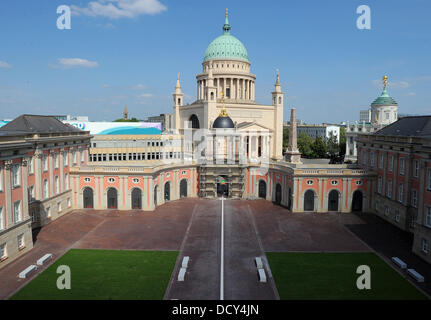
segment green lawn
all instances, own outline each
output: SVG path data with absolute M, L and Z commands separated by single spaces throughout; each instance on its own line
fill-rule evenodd
M 373 253 L 275 253 L 266 253 L 273 276 L 281 299 L 288 300 L 306 300 L 317 299 L 328 300 L 387 299 L 426 299 L 426 297 L 411 284 Z M 359 265 L 369 265 L 371 272 L 371 290 L 357 290 L 356 281 L 360 275 L 355 273 Z
M 114 250 L 90 250 L 72 249 L 13 296 L 11 299 L 111 299 L 133 299 L 162 300 L 167 287 L 179 252 L 169 251 L 136 251 Z M 57 279 L 60 275 L 56 273 L 57 267 L 61 265 L 66 265 L 70 267 L 71 273 L 71 290 L 59 290 L 56 285 Z

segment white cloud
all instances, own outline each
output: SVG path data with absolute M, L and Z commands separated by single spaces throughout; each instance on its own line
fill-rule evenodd
M 135 85 L 128 87 L 133 90 L 142 90 L 146 89 L 146 86 L 142 84 L 139 84 Z
M 414 92 L 409 92 L 408 91 L 407 96 L 414 96 L 417 94 Z
M 12 65 L 9 64 L 3 61 L 0 61 L 0 68 L 12 68 Z
M 144 93 L 140 95 L 139 94 L 138 98 L 149 98 L 153 97 L 153 94 L 149 93 Z
M 154 15 L 164 11 L 168 8 L 157 0 L 98 0 L 89 2 L 87 7 L 81 7 L 73 5 L 71 7 L 73 15 L 85 15 L 95 17 L 99 16 L 113 19 L 126 18 L 133 18 L 145 14 Z
M 86 60 L 87 59 L 75 58 L 60 58 L 59 60 L 58 58 L 59 64 L 60 66 L 65 68 L 80 67 L 85 67 L 90 68 L 97 67 L 99 66 L 98 62 Z

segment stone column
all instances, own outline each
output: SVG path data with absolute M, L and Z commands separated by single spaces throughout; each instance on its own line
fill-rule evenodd
M 297 134 L 296 113 L 296 109 L 292 107 L 291 111 L 290 128 L 289 140 L 288 149 L 286 153 L 286 161 L 294 163 L 301 163 L 300 159 L 301 155 L 297 147 Z

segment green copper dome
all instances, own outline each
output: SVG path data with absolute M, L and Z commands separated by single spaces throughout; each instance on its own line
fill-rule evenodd
M 374 100 L 371 106 L 388 105 L 398 105 L 396 101 L 391 97 L 389 96 L 385 87 L 381 95 L 381 96 Z
M 216 59 L 232 59 L 241 60 L 249 62 L 247 51 L 243 44 L 235 37 L 230 34 L 230 25 L 228 21 L 228 17 L 226 12 L 226 18 L 225 23 L 223 27 L 223 34 L 212 41 L 205 52 L 204 61 Z

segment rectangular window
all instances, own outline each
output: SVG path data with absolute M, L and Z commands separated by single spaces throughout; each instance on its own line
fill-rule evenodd
M 379 169 L 382 169 L 383 167 L 383 154 L 380 154 L 379 157 Z
M 3 190 L 3 168 L 0 167 L 0 192 L 4 191 Z
M 418 160 L 414 160 L 413 163 L 414 167 L 413 172 L 413 177 L 416 177 L 416 179 L 419 175 L 419 162 Z
M 58 194 L 60 192 L 59 187 L 59 177 L 57 176 L 55 176 L 55 194 Z
M 427 174 L 427 190 L 430 191 L 431 191 L 431 169 L 428 169 Z
M 400 213 L 398 209 L 397 211 L 396 209 L 394 218 L 396 222 L 399 222 L 400 220 Z
M 403 184 L 399 184 L 398 195 L 398 200 L 401 204 L 403 201 Z
M 417 208 L 417 204 L 418 196 L 417 190 L 412 190 L 412 206 L 415 208 Z
M 382 176 L 379 176 L 378 179 L 378 193 L 381 194 L 382 194 Z
M 58 202 L 57 205 L 57 212 L 61 212 L 62 210 L 62 206 L 61 202 Z
M 17 187 L 20 186 L 21 183 L 20 166 L 19 164 L 14 164 L 12 168 L 12 181 L 13 187 Z
M 21 221 L 21 201 L 18 201 L 14 202 L 14 223 L 17 223 Z
M 35 201 L 34 200 L 34 186 L 30 186 L 28 189 L 28 198 L 29 202 Z
M 392 198 L 392 180 L 388 180 L 387 189 L 387 196 L 388 198 Z
M 428 253 L 429 251 L 429 247 L 428 240 L 424 238 L 422 240 L 422 250 L 424 253 Z
M 430 227 L 431 227 L 431 207 L 427 207 L 426 209 L 425 222 L 425 226 Z
M 385 206 L 385 216 L 389 216 L 390 211 L 389 208 L 390 207 Z
M 20 234 L 20 236 L 19 234 L 17 238 L 18 248 L 20 249 L 25 247 L 24 238 L 24 234 Z
M 73 150 L 72 153 L 72 158 L 73 164 L 76 164 L 77 162 L 76 150 Z
M 0 259 L 3 259 L 7 257 L 6 247 L 6 243 L 5 243 L 1 245 L 0 246 Z
M 85 155 L 85 151 L 83 150 L 82 149 L 80 154 L 81 158 L 81 163 L 84 163 Z
M 391 172 L 393 171 L 393 156 L 391 156 L 393 155 L 389 156 L 388 165 L 388 171 Z
M 29 174 L 33 174 L 34 172 L 33 161 L 33 157 L 30 157 L 28 161 L 28 170 Z
M 59 160 L 58 153 L 54 153 L 54 167 L 57 169 L 59 166 Z
M 404 175 L 405 169 L 405 160 L 404 158 L 400 158 L 400 175 Z
M 43 189 L 43 193 L 44 199 L 48 198 L 49 196 L 48 180 L 46 178 L 44 181 Z
M 69 188 L 69 175 L 67 174 L 65 174 L 65 183 L 64 181 L 65 186 L 65 190 L 68 190 Z
M 370 155 L 370 166 L 373 167 L 374 167 L 374 152 L 371 152 Z
M 68 166 L 68 161 L 69 163 L 68 157 L 69 159 L 69 154 L 66 150 L 63 155 L 64 159 L 63 157 L 64 162 L 64 166 Z
M 5 228 L 4 221 L 4 212 L 3 207 L 0 207 L 0 230 L 3 230 Z
M 48 158 L 45 154 L 42 159 L 43 165 L 43 170 L 44 172 L 48 171 Z

